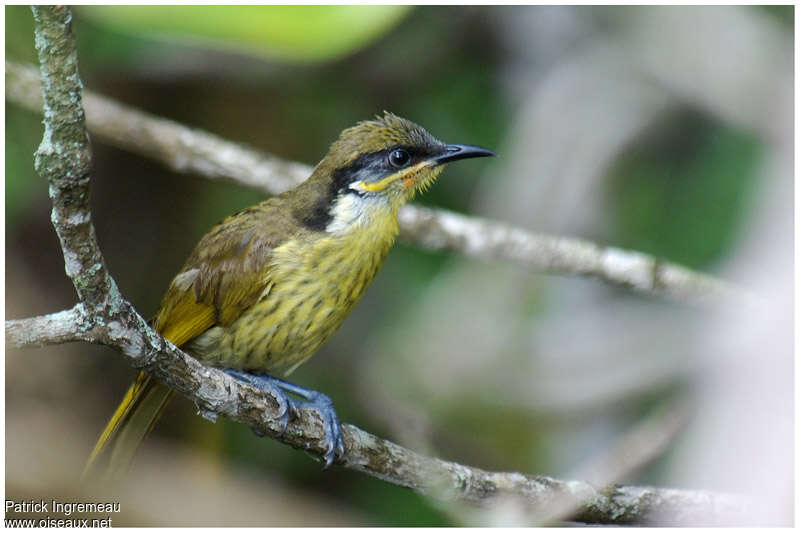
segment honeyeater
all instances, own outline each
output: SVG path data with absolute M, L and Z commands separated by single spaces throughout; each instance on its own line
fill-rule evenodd
M 329 397 L 274 377 L 286 376 L 316 352 L 339 327 L 377 273 L 398 234 L 398 209 L 416 194 L 430 186 L 440 174 L 445 164 L 456 160 L 495 155 L 492 151 L 477 146 L 441 143 L 420 126 L 388 112 L 343 131 L 306 181 L 290 190 L 241 211 L 223 220 L 201 239 L 178 274 L 172 280 L 151 325 L 167 339 L 204 363 L 224 369 L 236 378 L 277 394 L 288 412 L 301 404 L 318 409 L 326 426 L 326 467 L 343 451 L 338 418 Z M 90 456 L 86 472 L 90 472 L 98 457 L 108 455 L 108 469 L 124 471 L 171 396 L 172 390 L 141 372 L 112 416 Z M 287 393 L 303 399 L 294 401 Z

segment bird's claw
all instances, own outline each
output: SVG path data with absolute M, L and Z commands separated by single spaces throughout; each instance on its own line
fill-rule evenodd
M 307 407 L 313 408 L 318 411 L 323 421 L 324 433 L 322 443 L 325 447 L 325 451 L 323 457 L 325 463 L 323 469 L 329 468 L 337 457 L 343 456 L 344 452 L 344 448 L 340 423 L 332 401 L 328 396 L 313 390 L 307 401 L 298 403 Z
M 280 436 L 286 431 L 290 417 L 296 417 L 298 406 L 313 408 L 320 414 L 323 424 L 324 436 L 322 440 L 325 451 L 323 455 L 324 469 L 330 468 L 336 458 L 345 455 L 340 423 L 332 401 L 328 396 L 319 392 L 307 389 L 268 375 L 256 375 L 241 371 L 230 369 L 224 371 L 233 377 L 260 389 L 271 393 L 278 399 L 279 405 Z M 302 401 L 293 400 L 287 396 L 287 392 L 302 397 Z

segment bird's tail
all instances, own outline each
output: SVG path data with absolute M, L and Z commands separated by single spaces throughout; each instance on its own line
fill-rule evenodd
M 140 444 L 152 429 L 171 397 L 173 390 L 155 380 L 147 372 L 140 372 L 101 434 L 88 460 L 83 472 L 82 479 L 96 478 L 101 472 L 99 464 L 101 457 L 107 457 L 107 467 L 102 475 L 101 479 L 109 480 L 118 479 L 120 475 L 125 473 L 131 463 Z

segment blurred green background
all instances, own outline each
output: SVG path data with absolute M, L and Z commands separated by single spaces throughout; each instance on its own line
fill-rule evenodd
M 568 234 L 641 251 L 700 270 L 721 273 L 743 239 L 756 207 L 759 170 L 769 158 L 774 131 L 742 110 L 761 92 L 728 95 L 694 74 L 659 69 L 669 61 L 635 48 L 645 29 L 662 17 L 647 8 L 313 6 L 309 7 L 75 7 L 74 12 L 84 87 L 143 110 L 294 161 L 314 165 L 343 128 L 388 109 L 423 125 L 440 139 L 492 147 L 501 157 L 452 167 L 419 203 L 505 220 L 528 229 Z M 676 332 L 696 318 L 696 310 L 588 282 L 525 272 L 519 267 L 427 252 L 401 242 L 345 326 L 322 351 L 293 375 L 294 381 L 330 394 L 343 420 L 426 453 L 488 469 L 564 476 L 660 407 L 690 394 L 697 382 L 687 358 L 670 359 L 674 347 L 668 330 L 613 349 L 590 336 L 616 335 L 563 321 L 571 309 L 661 314 Z M 337 467 L 323 473 L 315 460 L 222 419 L 215 426 L 196 416 L 194 406 L 182 399 L 173 403 L 145 447 L 122 499 L 121 525 L 186 524 L 196 520 L 208 525 L 457 525 L 486 523 L 400 488 Z M 107 264 L 123 292 L 146 317 L 154 311 L 166 286 L 200 236 L 221 218 L 264 197 L 259 191 L 170 172 L 154 162 L 94 140 L 93 218 Z M 96 346 L 72 345 L 8 353 L 6 361 L 6 494 L 38 498 L 45 486 L 49 497 L 81 499 L 72 475 L 135 373 L 110 350 Z M 41 118 L 6 101 L 6 318 L 17 318 L 71 307 L 74 297 L 50 223 L 46 184 L 35 174 L 31 159 L 41 136 Z M 791 56 L 792 6 L 679 9 L 677 16 L 721 23 L 687 29 L 701 35 L 734 24 L 754 24 L 774 38 L 776 49 Z M 35 64 L 32 12 L 26 6 L 6 6 L 6 58 Z M 622 367 L 656 344 L 648 371 L 614 376 L 609 397 L 570 404 L 587 376 Z M 617 482 L 666 484 L 678 442 Z M 561 367 L 559 334 L 586 342 L 564 351 L 583 354 Z M 533 375 L 563 394 L 541 399 Z M 176 483 L 141 479 L 149 466 Z M 748 79 L 757 79 L 763 66 L 755 56 Z M 476 342 L 457 341 L 461 328 L 469 328 Z M 237 512 L 229 500 L 253 500 Z M 595 357 L 602 348 L 623 360 Z M 544 336 L 531 337 L 544 324 L 552 325 Z M 762 52 L 784 70 L 770 48 Z M 448 315 L 456 308 L 474 315 Z M 739 33 L 724 34 L 735 44 Z

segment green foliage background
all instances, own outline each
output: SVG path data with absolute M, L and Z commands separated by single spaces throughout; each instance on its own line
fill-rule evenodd
M 213 7 L 76 7 L 74 29 L 79 42 L 81 71 L 85 87 L 137 107 L 289 159 L 314 165 L 340 130 L 386 109 L 421 123 L 441 139 L 500 148 L 519 109 L 501 83 L 508 62 L 498 26 L 487 23 L 488 7 Z M 730 252 L 746 221 L 762 147 L 759 138 L 688 106 L 668 115 L 617 158 L 601 186 L 610 209 L 609 226 L 591 237 L 619 246 L 635 249 L 703 270 L 711 270 Z M 145 315 L 154 311 L 164 288 L 204 230 L 228 214 L 263 198 L 260 192 L 172 173 L 154 163 L 95 141 L 94 218 L 107 262 L 122 290 Z M 155 433 L 163 439 L 209 450 L 221 465 L 242 465 L 255 472 L 269 472 L 290 484 L 358 510 L 365 525 L 453 525 L 453 517 L 411 492 L 339 468 L 325 473 L 303 454 L 252 435 L 247 430 L 223 420 L 213 427 L 194 415 L 193 407 L 183 400 L 172 407 Z M 6 284 L 47 287 L 48 300 L 19 306 L 7 296 L 6 315 L 11 318 L 52 311 L 71 305 L 73 297 L 49 223 L 46 186 L 32 169 L 32 156 L 41 136 L 40 117 L 6 103 Z M 328 347 L 294 376 L 298 382 L 330 392 L 343 419 L 382 435 L 382 421 L 363 408 L 353 378 L 361 331 L 392 327 L 393 317 L 410 315 L 432 280 L 449 265 L 449 257 L 401 245 L 396 249 L 366 299 Z M 489 406 L 460 402 L 456 405 L 430 405 L 430 415 L 449 427 L 439 437 L 452 458 L 485 467 L 547 472 L 548 453 L 540 432 L 552 431 L 553 421 L 539 419 L 535 413 L 493 411 Z M 106 350 L 94 347 L 65 347 L 29 357 L 55 359 L 70 354 L 68 373 L 51 374 L 43 367 L 39 383 L 28 390 L 7 382 L 9 410 L 15 405 L 14 394 L 36 394 L 80 413 L 88 433 L 98 431 L 134 373 Z M 452 170 L 418 202 L 469 213 L 481 179 L 501 188 L 507 176 L 487 173 L 491 162 L 478 161 Z M 10 60 L 34 62 L 31 13 L 26 6 L 6 6 L 6 54 Z M 792 8 L 771 7 L 768 15 L 791 27 Z M 492 428 L 471 446 L 452 436 L 469 435 L 472 427 Z M 534 292 L 530 314 L 545 313 L 547 303 Z M 658 463 L 640 478 L 657 477 Z

